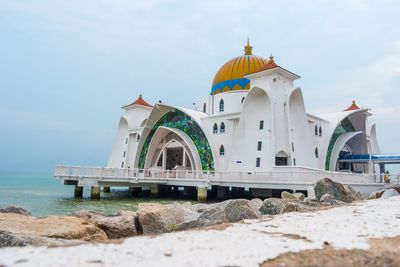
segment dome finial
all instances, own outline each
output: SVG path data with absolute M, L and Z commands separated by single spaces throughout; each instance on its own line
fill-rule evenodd
M 252 55 L 252 48 L 254 48 L 250 45 L 249 40 L 249 38 L 247 38 L 247 43 L 244 48 L 245 55 Z

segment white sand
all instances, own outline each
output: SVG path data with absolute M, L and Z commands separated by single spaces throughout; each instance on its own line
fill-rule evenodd
M 193 231 L 179 232 L 161 235 L 154 237 L 136 237 L 127 239 L 121 244 L 92 244 L 63 248 L 36 248 L 32 247 L 0 249 L 0 265 L 11 266 L 155 266 L 197 266 L 201 267 L 214 266 L 256 266 L 265 261 L 286 252 L 295 252 L 300 250 L 322 248 L 325 241 L 338 248 L 351 248 L 368 249 L 368 238 L 378 238 L 400 236 L 400 196 L 387 199 L 373 200 L 345 207 L 340 207 L 322 211 L 306 213 L 289 213 L 260 220 L 249 220 L 244 223 L 238 223 L 224 230 Z M 293 234 L 303 237 L 299 239 L 287 234 Z

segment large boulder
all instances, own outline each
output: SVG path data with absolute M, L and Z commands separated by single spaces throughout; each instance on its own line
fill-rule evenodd
M 130 211 L 118 211 L 117 215 L 111 216 L 107 216 L 100 213 L 95 212 L 86 210 L 82 210 L 73 213 L 72 215 L 76 217 L 80 218 L 95 225 L 106 232 L 108 239 L 117 239 L 126 237 L 137 236 L 137 216 L 136 212 Z
M 295 196 L 292 194 L 286 191 L 282 191 L 281 194 L 281 198 L 284 199 L 297 200 L 296 196 Z
M 32 245 L 36 246 L 43 245 L 54 245 L 71 244 L 67 240 L 98 241 L 103 241 L 108 239 L 104 231 L 92 224 L 78 218 L 70 216 L 51 216 L 43 218 L 37 218 L 24 215 L 9 213 L 0 214 L 0 246 L 5 246 L 16 245 L 20 246 L 25 245 Z M 50 238 L 52 242 L 49 242 Z
M 31 212 L 24 208 L 15 206 L 6 206 L 8 207 L 0 208 L 0 213 L 12 213 L 24 215 L 29 216 L 31 215 Z
M 211 204 L 201 213 L 198 219 L 205 226 L 221 223 L 228 223 L 237 222 L 244 219 L 254 219 L 261 218 L 261 214 L 260 212 L 251 201 L 244 199 L 233 199 L 231 200 L 227 200 L 219 203 Z
M 160 204 L 156 203 L 140 203 L 137 211 L 139 228 L 145 235 L 158 234 L 178 230 L 178 225 L 185 222 L 194 221 L 199 217 L 199 213 L 196 212 L 186 205 L 181 204 L 177 203 L 165 205 Z
M 250 203 L 253 207 L 254 208 L 257 210 L 260 210 L 261 206 L 262 208 L 263 202 L 262 200 L 258 198 L 253 198 L 255 199 L 251 199 L 250 202 Z
M 268 198 L 264 200 L 263 203 L 262 207 L 260 209 L 261 214 L 264 215 L 273 215 L 280 214 L 284 206 L 287 202 L 286 200 L 278 198 Z
M 304 212 L 313 211 L 317 209 L 303 204 L 300 202 L 295 202 L 291 201 L 284 204 L 280 212 L 280 214 L 291 212 Z
M 386 189 L 382 195 L 381 198 L 384 199 L 392 197 L 399 196 L 399 194 L 395 189 L 391 188 L 387 189 Z
M 329 203 L 330 205 L 339 206 L 346 204 L 345 202 L 335 199 L 333 196 L 327 193 L 323 195 L 322 195 L 320 199 L 320 202 L 325 203 Z
M 391 185 L 387 188 L 391 189 L 393 189 L 396 190 L 400 195 L 400 184 L 394 184 L 392 185 Z
M 345 189 L 345 187 L 340 183 L 335 182 L 328 178 L 325 178 L 318 181 L 314 189 L 317 200 L 321 201 L 320 200 L 320 198 L 325 194 L 329 194 L 333 196 L 336 200 L 339 200 L 347 203 L 351 203 L 353 201 L 353 197 L 351 196 L 351 192 Z
M 67 246 L 78 245 L 87 243 L 86 241 L 78 240 L 71 240 L 45 237 L 33 235 L 16 233 L 15 232 L 5 231 L 0 230 L 0 248 L 4 247 L 8 247 L 37 246 L 45 246 L 52 247 Z
M 302 193 L 294 193 L 293 196 L 296 197 L 297 200 L 304 201 L 305 199 L 305 195 Z

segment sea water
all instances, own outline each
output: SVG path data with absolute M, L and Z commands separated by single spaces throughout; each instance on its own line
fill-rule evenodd
M 11 205 L 23 207 L 31 211 L 33 216 L 64 215 L 68 215 L 75 211 L 85 209 L 91 210 L 107 214 L 115 214 L 119 209 L 137 211 L 138 204 L 142 202 L 148 202 L 169 203 L 184 200 L 139 197 L 135 199 L 131 196 L 126 188 L 112 188 L 111 193 L 101 193 L 101 200 L 90 200 L 90 188 L 85 188 L 83 198 L 74 198 L 74 186 L 67 186 L 62 184 L 60 180 L 53 178 L 51 174 L 45 173 L 9 173 L 0 172 L 0 208 Z

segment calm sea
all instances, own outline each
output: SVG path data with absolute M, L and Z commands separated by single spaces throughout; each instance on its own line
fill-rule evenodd
M 52 177 L 51 174 L 13 173 L 5 173 L 0 172 L 0 207 L 11 205 L 20 206 L 30 210 L 34 216 L 61 215 L 69 214 L 75 211 L 83 209 L 87 209 L 100 212 L 107 214 L 114 214 L 120 209 L 137 211 L 138 204 L 142 202 L 149 202 L 170 203 L 178 200 L 173 199 L 136 198 L 130 197 L 126 189 L 112 189 L 111 193 L 101 193 L 101 200 L 90 200 L 90 188 L 85 189 L 83 199 L 76 199 L 73 197 L 74 191 L 74 186 L 63 186 L 60 181 Z

